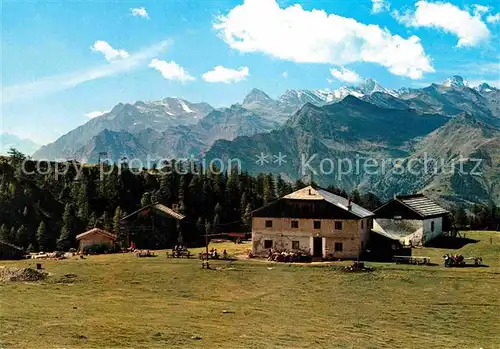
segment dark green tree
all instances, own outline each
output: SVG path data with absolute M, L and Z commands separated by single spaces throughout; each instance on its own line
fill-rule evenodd
M 62 251 L 66 250 L 73 246 L 75 242 L 75 235 L 76 237 L 75 226 L 76 221 L 75 218 L 74 208 L 69 202 L 65 207 L 62 219 L 62 224 L 60 233 L 59 237 L 57 241 L 57 248 Z
M 17 242 L 20 247 L 27 248 L 31 242 L 30 243 L 30 238 L 29 233 L 25 226 L 23 225 L 21 225 L 17 231 L 16 234 L 16 238 Z
M 47 233 L 47 229 L 45 221 L 41 221 L 37 229 L 36 236 L 37 243 L 40 251 L 47 251 L 49 246 L 49 239 Z
M 123 214 L 122 210 L 120 206 L 118 206 L 115 211 L 113 219 L 113 231 L 117 238 L 117 242 L 120 246 L 122 248 L 126 248 L 127 246 L 127 238 L 125 229 L 122 227 L 121 220 Z
M 2 241 L 10 243 L 12 242 L 9 231 L 5 224 L 2 224 L 0 227 L 0 241 Z

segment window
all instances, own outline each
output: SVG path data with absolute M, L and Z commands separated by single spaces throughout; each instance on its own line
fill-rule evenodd
M 265 227 L 267 228 L 271 228 L 273 225 L 273 221 L 271 220 L 266 220 L 265 223 Z
M 321 229 L 321 221 L 314 221 L 314 229 Z
M 292 241 L 292 248 L 293 250 L 297 250 L 301 248 L 300 247 L 299 241 Z
M 343 250 L 343 244 L 338 242 L 336 242 L 334 246 L 335 252 L 342 252 Z
M 268 249 L 273 247 L 273 240 L 265 240 L 264 243 L 264 248 Z
M 335 225 L 333 226 L 335 226 L 335 230 L 342 230 L 342 222 L 340 221 L 335 221 Z
M 293 220 L 292 222 L 291 220 L 291 227 L 294 228 L 298 228 L 299 226 L 299 222 L 297 220 Z
M 361 220 L 361 229 L 364 229 L 364 220 Z
M 435 225 L 434 221 L 431 221 L 431 232 L 434 232 L 435 226 Z

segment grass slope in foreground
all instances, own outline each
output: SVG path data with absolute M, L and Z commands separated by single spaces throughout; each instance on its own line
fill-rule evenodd
M 377 268 L 374 273 L 356 274 L 343 273 L 338 268 L 343 262 L 328 266 L 275 264 L 260 261 L 214 262 L 215 271 L 201 270 L 199 260 L 168 260 L 163 253 L 154 258 L 136 258 L 133 254 L 93 256 L 85 260 L 45 261 L 43 266 L 54 275 L 42 283 L 0 283 L 0 347 L 9 348 L 301 348 L 498 348 L 500 341 L 500 325 L 498 291 L 500 287 L 500 233 L 469 232 L 466 237 L 481 240 L 457 250 L 427 248 L 415 250 L 415 254 L 430 256 L 439 266 L 410 266 L 370 263 Z M 440 258 L 444 252 L 483 256 L 488 268 L 447 269 L 443 267 Z M 2 262 L 6 266 L 32 266 L 34 261 Z M 71 283 L 61 282 L 63 275 L 70 273 L 78 275 Z M 249 245 L 217 245 L 218 250 L 228 247 L 244 249 Z

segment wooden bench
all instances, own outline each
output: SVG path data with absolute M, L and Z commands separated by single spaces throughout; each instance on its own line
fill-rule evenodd
M 430 257 L 416 256 L 393 256 L 393 261 L 397 264 L 405 264 L 426 265 L 430 264 Z

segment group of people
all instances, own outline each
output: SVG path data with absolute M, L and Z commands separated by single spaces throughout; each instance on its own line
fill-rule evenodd
M 179 244 L 180 245 L 175 245 L 172 249 L 172 255 L 175 257 L 180 257 L 184 255 L 189 255 L 189 252 L 185 245 Z
M 218 254 L 217 249 L 212 248 L 209 252 L 209 257 L 212 259 L 219 259 L 220 255 Z M 225 248 L 222 254 L 222 258 L 227 260 L 228 254 Z
M 443 257 L 445 266 L 457 266 L 464 265 L 465 263 L 465 259 L 463 255 L 456 254 L 452 255 L 445 254 Z M 478 258 L 475 260 L 475 264 L 478 264 L 478 262 L 480 258 Z
M 305 260 L 311 257 L 307 254 L 301 251 L 294 252 L 285 250 L 280 251 L 280 250 L 273 249 L 269 249 L 268 254 L 268 261 L 285 262 L 294 262 L 307 261 Z

